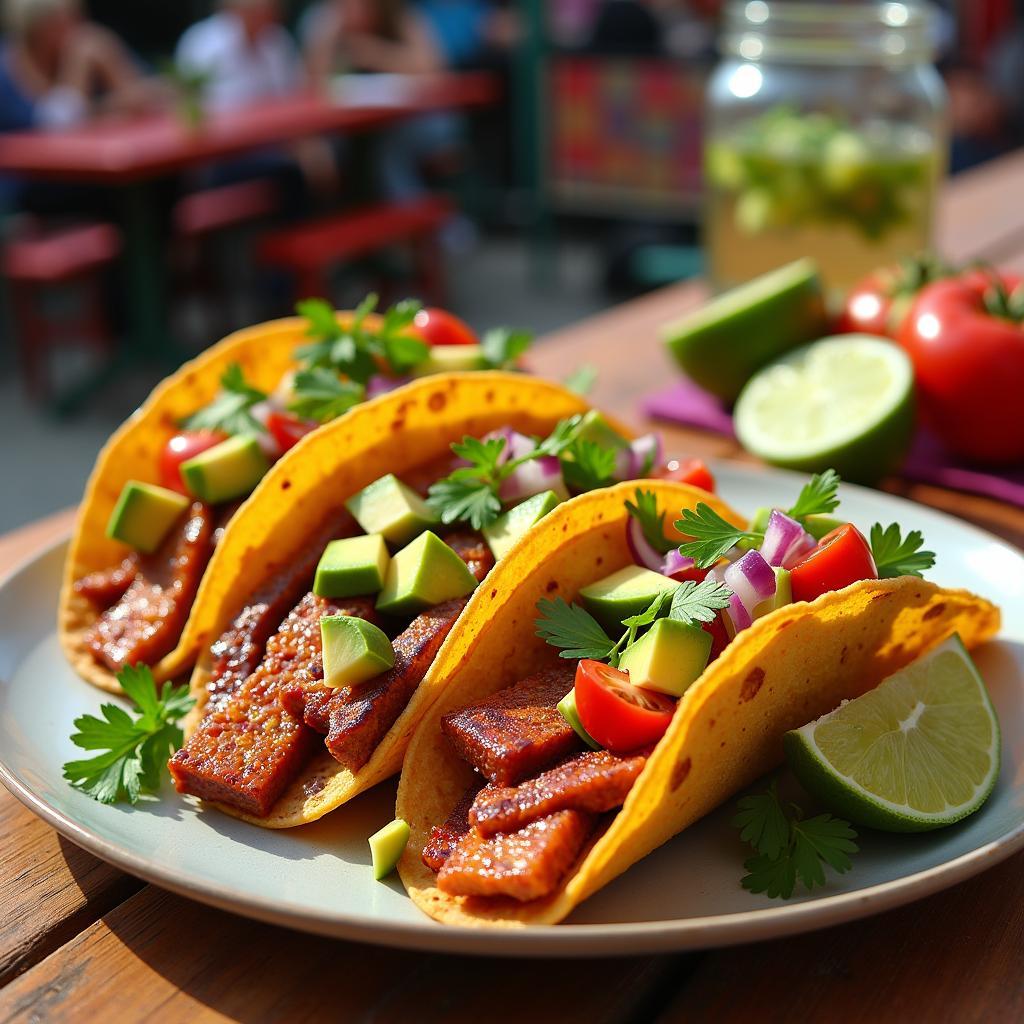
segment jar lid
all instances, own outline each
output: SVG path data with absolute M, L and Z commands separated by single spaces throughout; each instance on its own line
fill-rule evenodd
M 932 12 L 925 6 L 911 2 L 843 3 L 801 2 L 797 0 L 735 0 L 726 6 L 720 42 L 722 52 L 751 61 L 777 61 L 797 63 L 883 64 L 906 65 L 933 61 L 935 53 Z

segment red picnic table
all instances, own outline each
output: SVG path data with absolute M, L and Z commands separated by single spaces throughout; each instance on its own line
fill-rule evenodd
M 497 78 L 489 73 L 470 72 L 407 76 L 384 75 L 378 91 L 356 82 L 347 90 L 343 79 L 331 96 L 309 93 L 278 100 L 267 100 L 236 110 L 211 113 L 196 127 L 169 113 L 131 119 L 100 121 L 59 133 L 23 132 L 0 135 L 0 171 L 41 179 L 99 185 L 114 189 L 123 235 L 124 296 L 129 327 L 137 353 L 160 357 L 173 350 L 166 336 L 166 309 L 163 296 L 164 256 L 152 186 L 161 177 L 223 159 L 312 136 L 360 132 L 380 128 L 404 118 L 442 109 L 466 109 L 491 104 L 500 96 Z

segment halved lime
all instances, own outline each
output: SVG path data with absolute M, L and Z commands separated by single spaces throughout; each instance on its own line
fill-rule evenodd
M 865 694 L 800 729 L 785 734 L 786 759 L 804 786 L 830 809 L 862 825 L 893 832 L 924 831 L 952 824 L 977 810 L 991 793 L 999 773 L 1000 731 L 985 685 L 959 636 L 951 637 Z
M 745 387 L 736 404 L 734 422 L 739 441 L 752 453 L 772 464 L 811 472 L 831 467 L 847 479 L 871 482 L 896 468 L 905 455 L 914 429 L 913 368 L 907 355 L 891 341 L 864 334 L 851 334 L 822 339 L 782 357 L 757 373 Z

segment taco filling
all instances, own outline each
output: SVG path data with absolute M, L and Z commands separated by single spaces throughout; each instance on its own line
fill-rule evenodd
M 209 671 L 203 696 L 205 715 L 169 764 L 177 790 L 257 818 L 266 817 L 316 753 L 326 751 L 336 763 L 353 774 L 363 768 L 407 706 L 476 587 L 531 526 L 571 494 L 607 485 L 619 474 L 648 475 L 661 470 L 660 442 L 652 435 L 630 442 L 593 411 L 560 421 L 546 438 L 529 437 L 508 427 L 452 445 L 452 453 L 398 477 L 388 473 L 358 492 L 306 542 L 300 554 L 257 589 L 209 650 Z M 569 753 L 577 744 L 560 715 L 554 711 L 557 753 Z M 550 691 L 556 703 L 571 684 L 570 680 Z
M 450 314 L 405 300 L 378 316 L 372 314 L 378 300 L 371 294 L 344 325 L 329 304 L 317 299 L 299 303 L 299 312 L 307 318 L 309 343 L 295 350 L 294 365 L 269 392 L 254 386 L 239 363 L 231 363 L 220 378 L 220 391 L 211 402 L 172 424 L 149 478 L 161 484 L 127 480 L 106 526 L 107 537 L 123 544 L 131 552 L 109 568 L 92 571 L 73 581 L 72 591 L 91 605 L 97 616 L 82 635 L 82 647 L 98 666 L 114 674 L 131 663 L 154 664 L 176 649 L 219 536 L 240 505 L 279 458 L 307 434 L 364 401 L 418 377 L 450 370 L 498 369 L 514 365 L 530 343 L 530 335 L 505 330 L 491 331 L 479 342 L 471 330 Z M 253 632 L 265 644 L 273 612 L 288 591 L 287 585 L 268 598 L 269 609 Z

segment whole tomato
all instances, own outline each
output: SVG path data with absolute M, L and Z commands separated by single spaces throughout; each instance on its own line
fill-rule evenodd
M 898 339 L 913 361 L 920 404 L 929 425 L 951 450 L 966 457 L 987 462 L 1011 462 L 1024 459 L 1024 290 L 1020 277 L 987 271 L 970 271 L 961 276 L 936 282 L 923 289 L 902 324 Z
M 865 333 L 887 337 L 896 337 L 906 314 L 916 296 L 926 285 L 953 273 L 949 267 L 931 256 L 922 256 L 874 271 L 855 285 L 847 295 L 835 329 L 840 333 Z

